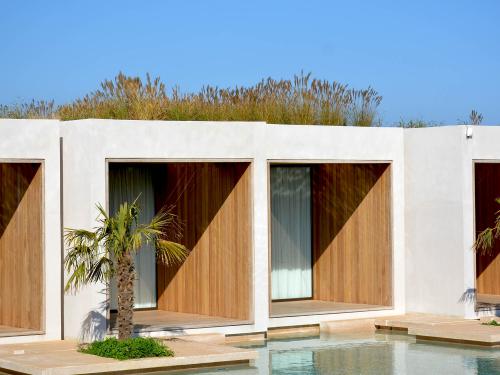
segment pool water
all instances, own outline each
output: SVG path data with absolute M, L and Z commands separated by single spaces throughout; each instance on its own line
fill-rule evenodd
M 408 336 L 380 333 L 366 333 L 362 334 L 338 335 L 323 335 L 319 337 L 303 339 L 269 341 L 257 346 L 244 346 L 256 348 L 260 358 L 248 365 L 235 366 L 224 368 L 175 372 L 178 375 L 198 374 L 211 375 L 247 375 L 266 374 L 279 375 L 308 374 L 335 375 L 368 374 L 405 374 L 418 375 L 451 374 L 455 375 L 468 374 L 481 375 L 500 374 L 500 349 L 492 349 L 458 345 L 450 345 L 422 342 Z

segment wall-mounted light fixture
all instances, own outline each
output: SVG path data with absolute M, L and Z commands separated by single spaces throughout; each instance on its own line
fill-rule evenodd
M 472 138 L 473 134 L 473 127 L 469 125 L 467 125 L 466 128 L 466 137 L 467 139 Z

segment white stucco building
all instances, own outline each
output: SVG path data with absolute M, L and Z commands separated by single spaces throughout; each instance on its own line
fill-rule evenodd
M 113 333 L 114 293 L 107 285 L 91 285 L 75 294 L 62 292 L 67 275 L 62 275 L 62 227 L 91 229 L 96 223 L 96 202 L 113 212 L 117 203 L 141 193 L 143 209 L 152 215 L 165 205 L 173 205 L 185 224 L 184 242 L 191 252 L 185 263 L 173 269 L 164 268 L 145 255 L 137 258 L 136 313 L 137 333 L 155 335 L 210 332 L 233 334 L 261 333 L 276 327 L 311 325 L 326 321 L 374 317 L 419 312 L 475 318 L 485 309 L 494 309 L 500 281 L 495 282 L 496 258 L 477 260 L 472 248 L 476 230 L 491 220 L 490 202 L 496 186 L 500 197 L 500 174 L 495 163 L 500 159 L 500 127 L 458 126 L 418 129 L 272 125 L 263 123 L 183 122 L 91 120 L 63 122 L 34 120 L 0 120 L 0 165 L 38 162 L 43 171 L 42 212 L 43 261 L 40 265 L 41 326 L 26 325 L 21 332 L 0 306 L 0 343 L 64 337 L 88 340 Z M 15 280 L 0 279 L 0 305 L 15 304 L 8 289 L 16 286 Z M 0 235 L 0 260 L 5 263 L 13 244 L 12 237 Z M 1 181 L 12 175 L 0 169 L 0 208 L 7 195 Z

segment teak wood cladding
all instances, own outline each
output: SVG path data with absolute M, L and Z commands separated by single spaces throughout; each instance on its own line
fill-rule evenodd
M 43 260 L 42 207 L 43 203 L 42 190 L 42 166 L 38 163 L 0 163 L 0 325 L 37 330 L 42 330 L 43 284 L 42 278 L 43 268 Z
M 186 261 L 178 267 L 168 268 L 162 265 L 157 265 L 158 309 L 178 312 L 193 313 L 239 319 L 249 319 L 251 297 L 250 288 L 251 262 L 252 262 L 250 194 L 250 163 L 170 163 L 162 166 L 165 172 L 155 174 L 164 177 L 163 183 L 154 182 L 156 187 L 161 187 L 156 204 L 157 208 L 174 205 L 175 212 L 184 223 L 184 233 L 182 241 L 191 252 Z
M 392 267 L 391 224 L 391 186 L 390 164 L 321 164 L 312 168 L 313 262 L 313 299 L 338 302 L 391 306 L 392 302 Z
M 475 217 L 476 235 L 486 228 L 495 226 L 495 213 L 500 209 L 500 205 L 494 200 L 500 197 L 500 163 L 476 163 L 474 168 L 475 172 Z M 493 248 L 489 254 L 482 254 L 478 252 L 476 255 L 476 285 L 477 293 L 482 294 L 487 294 L 500 295 L 500 241 L 496 241 Z

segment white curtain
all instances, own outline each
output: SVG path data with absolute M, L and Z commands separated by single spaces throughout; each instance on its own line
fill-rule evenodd
M 126 202 L 131 203 L 139 196 L 138 203 L 140 211 L 139 223 L 145 223 L 150 221 L 154 217 L 155 213 L 154 191 L 151 170 L 146 166 L 125 166 L 114 165 L 110 167 L 109 178 L 109 204 L 110 214 L 113 215 L 119 208 L 120 204 Z M 149 308 L 156 307 L 156 266 L 154 245 L 145 245 L 145 243 L 135 256 L 136 279 L 134 288 L 135 308 Z M 116 281 L 112 279 L 111 286 L 111 298 L 110 303 L 111 309 L 116 309 L 116 298 L 117 294 Z
M 272 300 L 312 297 L 312 274 L 311 267 L 312 263 L 311 242 L 311 190 L 310 167 L 300 167 L 290 166 L 280 167 L 276 166 L 271 168 L 271 173 L 272 255 L 271 264 Z

